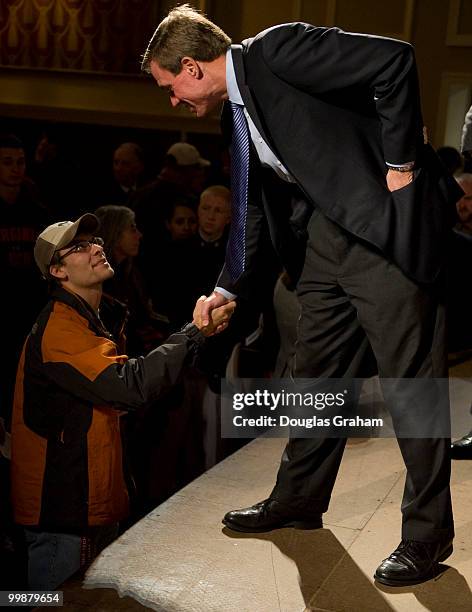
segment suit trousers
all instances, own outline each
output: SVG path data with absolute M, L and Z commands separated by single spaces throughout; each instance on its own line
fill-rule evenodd
M 447 378 L 447 365 L 445 343 L 445 316 L 443 302 L 433 288 L 421 287 L 405 276 L 395 264 L 385 259 L 382 254 L 329 220 L 319 209 L 315 209 L 308 226 L 308 239 L 304 267 L 297 288 L 301 308 L 293 374 L 298 378 L 352 378 L 364 376 L 362 368 L 369 353 L 373 352 L 380 378 Z M 427 542 L 453 536 L 453 522 L 449 484 L 450 476 L 449 439 L 445 437 L 431 438 L 399 438 L 398 442 L 407 470 L 402 507 L 402 538 Z M 298 515 L 309 516 L 327 511 L 346 440 L 338 438 L 291 438 L 283 454 L 276 484 L 271 497 L 292 508 Z M 394 423 L 400 423 L 403 414 L 387 403 Z M 446 400 L 441 407 L 444 417 L 449 421 L 449 404 Z

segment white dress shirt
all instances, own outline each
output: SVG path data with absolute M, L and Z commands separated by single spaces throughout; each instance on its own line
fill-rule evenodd
M 259 158 L 262 165 L 272 168 L 283 181 L 292 182 L 296 182 L 281 162 L 274 154 L 262 137 L 251 118 L 245 106 L 238 87 L 230 47 L 226 54 L 226 82 L 229 101 L 237 104 L 242 107 L 247 121 L 251 139 L 253 143 Z

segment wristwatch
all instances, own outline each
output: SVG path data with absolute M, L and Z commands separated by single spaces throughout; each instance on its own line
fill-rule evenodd
M 396 165 L 387 164 L 388 168 L 395 171 L 400 172 L 412 172 L 415 166 L 415 162 L 409 162 L 409 163 L 396 166 Z

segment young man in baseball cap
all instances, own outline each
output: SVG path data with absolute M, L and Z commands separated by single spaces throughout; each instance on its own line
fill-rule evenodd
M 28 551 L 28 588 L 39 590 L 54 589 L 87 562 L 116 536 L 118 524 L 128 514 L 128 494 L 123 473 L 119 415 L 151 403 L 178 380 L 185 366 L 192 364 L 205 337 L 225 327 L 234 307 L 234 303 L 218 310 L 209 326 L 191 323 L 145 356 L 130 359 L 119 348 L 120 338 L 109 333 L 100 319 L 99 307 L 102 293 L 102 283 L 114 274 L 105 256 L 100 238 L 96 237 L 99 221 L 93 214 L 85 214 L 75 222 L 65 221 L 50 225 L 38 237 L 35 247 L 35 260 L 42 274 L 52 285 L 51 299 L 37 319 L 25 343 L 17 374 L 12 424 L 12 499 L 15 521 L 24 528 Z M 199 321 L 200 300 L 195 307 L 194 318 Z

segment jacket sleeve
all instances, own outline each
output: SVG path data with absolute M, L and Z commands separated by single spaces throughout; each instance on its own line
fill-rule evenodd
M 257 280 L 261 274 L 267 248 L 270 248 L 270 240 L 267 227 L 267 222 L 263 213 L 261 197 L 259 195 L 259 201 L 248 197 L 246 223 L 244 241 L 244 270 L 240 276 L 236 279 L 232 279 L 228 270 L 228 265 L 231 255 L 231 251 L 230 247 L 231 241 L 236 239 L 231 230 L 228 240 L 225 263 L 217 281 L 216 286 L 224 289 L 237 296 L 249 298 L 252 292 L 252 286 Z
M 181 332 L 171 335 L 166 343 L 156 348 L 145 356 L 130 359 L 125 355 L 118 355 L 116 345 L 113 341 L 97 335 L 91 330 L 72 320 L 50 321 L 44 332 L 41 345 L 42 361 L 42 371 L 50 381 L 61 387 L 81 400 L 98 405 L 109 405 L 121 409 L 134 409 L 144 406 L 158 398 L 160 394 L 178 381 L 184 367 L 197 352 L 198 345 L 204 341 L 203 335 L 193 326 L 188 333 Z
M 413 48 L 410 44 L 389 38 L 344 32 L 337 28 L 322 28 L 303 23 L 295 23 L 273 28 L 264 33 L 262 40 L 264 60 L 271 71 L 279 78 L 302 91 L 322 99 L 336 93 L 348 96 L 364 97 L 369 104 L 374 99 L 381 126 L 385 161 L 391 164 L 402 164 L 416 159 L 418 148 L 422 142 L 422 123 L 417 72 Z
M 466 115 L 462 133 L 461 150 L 463 153 L 468 151 L 472 151 L 472 105 Z

